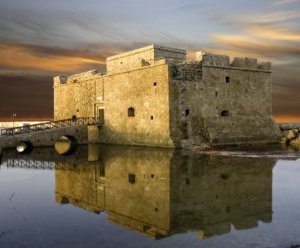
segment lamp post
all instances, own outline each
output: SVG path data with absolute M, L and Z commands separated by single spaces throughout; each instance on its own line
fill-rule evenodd
M 17 114 L 16 113 L 12 113 L 12 118 L 11 116 L 13 124 L 13 129 L 14 127 L 14 119 L 16 118 Z

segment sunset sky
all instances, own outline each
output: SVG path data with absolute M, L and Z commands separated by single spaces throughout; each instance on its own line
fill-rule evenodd
M 93 69 L 105 72 L 105 60 L 108 56 L 154 43 L 162 45 L 187 49 L 189 59 L 193 59 L 194 53 L 199 50 L 233 56 L 256 57 L 260 60 L 272 60 L 273 78 L 273 114 L 281 120 L 296 118 L 300 121 L 300 0 L 140 0 L 53 0 L 49 1 L 37 0 L 0 0 L 0 118 L 10 118 L 14 112 L 19 118 L 38 117 L 52 118 L 53 112 L 53 99 L 52 76 L 67 75 Z

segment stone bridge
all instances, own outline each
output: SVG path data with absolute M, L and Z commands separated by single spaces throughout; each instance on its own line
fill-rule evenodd
M 1 130 L 0 143 L 0 149 L 7 148 L 14 148 L 21 142 L 25 142 L 29 143 L 34 147 L 50 146 L 54 146 L 55 143 L 60 137 L 65 136 L 72 137 L 77 144 L 86 144 L 90 142 L 99 142 L 99 129 L 103 123 L 98 118 L 84 117 L 82 118 L 70 119 L 50 122 L 21 127 L 5 129 Z

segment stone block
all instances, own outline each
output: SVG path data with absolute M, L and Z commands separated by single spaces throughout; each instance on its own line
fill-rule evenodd
M 291 130 L 285 130 L 283 133 L 284 137 L 288 140 L 292 140 L 291 139 L 295 138 L 295 135 L 293 131 Z
M 244 68 L 245 66 L 244 58 L 240 57 L 235 57 L 232 62 L 231 65 L 233 67 Z
M 230 65 L 230 61 L 229 56 L 224 55 L 208 54 L 203 54 L 202 60 L 203 64 L 203 65 L 214 66 L 229 67 Z
M 245 67 L 245 68 L 250 69 L 257 69 L 257 59 L 255 58 L 250 58 L 246 57 L 245 59 L 244 57 Z
M 266 62 L 262 62 L 258 63 L 258 69 L 263 70 L 271 70 L 271 62 L 267 61 Z
M 62 84 L 66 84 L 67 82 L 67 77 L 65 76 L 57 76 L 53 78 L 54 82 L 54 86 L 58 86 Z

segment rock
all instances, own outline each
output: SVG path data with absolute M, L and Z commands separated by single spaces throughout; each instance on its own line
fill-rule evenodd
M 292 130 L 288 130 L 283 132 L 284 136 L 287 140 L 291 140 L 296 137 L 295 136 L 295 135 L 293 131 Z
M 287 144 L 288 141 L 287 138 L 283 137 L 283 139 L 282 137 L 280 143 L 283 144 Z
M 297 137 L 291 140 L 290 141 L 290 145 L 296 146 L 300 146 L 300 136 L 297 136 Z

